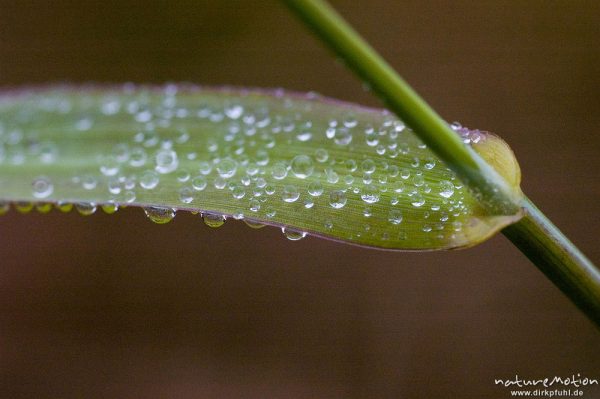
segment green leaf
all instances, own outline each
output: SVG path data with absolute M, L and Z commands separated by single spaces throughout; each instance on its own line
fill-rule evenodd
M 189 86 L 142 87 L 127 85 L 120 87 L 52 88 L 11 91 L 0 94 L 0 201 L 15 203 L 17 210 L 28 211 L 35 202 L 39 211 L 49 211 L 49 202 L 67 211 L 72 203 L 83 214 L 91 214 L 99 205 L 110 214 L 122 205 L 143 206 L 151 220 L 162 224 L 171 220 L 177 210 L 201 211 L 207 225 L 217 227 L 225 217 L 244 218 L 253 228 L 265 223 L 284 227 L 289 239 L 299 239 L 306 233 L 361 245 L 392 249 L 417 250 L 447 249 L 475 245 L 520 218 L 521 214 L 489 214 L 460 182 L 403 123 L 386 110 L 375 110 L 320 97 L 315 94 L 299 95 L 278 90 L 269 92 L 254 90 L 210 89 Z M 519 194 L 520 170 L 511 150 L 502 140 L 488 133 L 455 126 L 455 131 L 505 178 L 515 192 Z

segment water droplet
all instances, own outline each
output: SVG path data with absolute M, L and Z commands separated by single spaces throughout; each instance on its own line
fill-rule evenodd
M 341 145 L 344 146 L 349 144 L 352 140 L 352 133 L 346 128 L 339 128 L 335 130 L 334 141 L 337 145 Z
M 6 201 L 0 201 L 0 215 L 3 215 L 7 213 L 10 209 L 10 203 Z
M 35 204 L 35 208 L 39 213 L 44 214 L 48 213 L 51 211 L 52 207 L 52 203 L 42 202 L 40 202 Z
M 256 221 L 247 219 L 245 219 L 244 222 L 246 225 L 254 229 L 259 229 L 265 227 L 266 225 L 261 223 L 261 222 Z
M 243 187 L 244 186 L 235 185 L 232 190 L 232 195 L 234 199 L 243 199 L 246 193 Z
M 155 188 L 158 184 L 160 179 L 158 174 L 155 172 L 151 170 L 147 170 L 142 173 L 140 177 L 139 184 L 143 189 L 150 190 Z
M 411 204 L 415 207 L 420 207 L 424 205 L 425 204 L 425 200 L 423 196 L 417 193 L 414 193 L 411 199 Z
M 339 209 L 345 206 L 347 202 L 346 194 L 341 190 L 331 191 L 329 198 L 329 204 L 334 208 Z
M 194 190 L 199 191 L 201 191 L 205 189 L 207 185 L 207 183 L 206 179 L 202 176 L 198 176 L 193 179 L 191 183 Z
M 287 167 L 283 162 L 279 162 L 274 165 L 273 166 L 272 171 L 271 173 L 273 178 L 277 180 L 281 180 L 285 178 L 287 175 Z
M 52 194 L 54 189 L 53 185 L 50 180 L 46 177 L 39 177 L 34 180 L 32 184 L 33 194 L 34 197 L 39 199 L 46 198 Z
M 182 203 L 189 204 L 194 201 L 193 200 L 193 192 L 191 188 L 187 187 L 184 187 L 179 190 L 179 199 Z
M 287 227 L 282 227 L 282 231 L 286 238 L 292 241 L 296 241 L 301 239 L 305 237 L 308 233 L 301 231 L 297 230 Z
M 299 199 L 300 194 L 296 186 L 290 185 L 287 185 L 283 187 L 282 198 L 285 202 L 291 203 L 294 202 Z
M 178 181 L 183 183 L 188 181 L 189 180 L 191 175 L 190 174 L 188 170 L 184 169 L 181 170 L 176 173 L 176 177 Z
M 225 179 L 230 178 L 235 175 L 237 168 L 237 163 L 234 161 L 230 159 L 223 159 L 218 163 L 217 167 L 217 171 L 221 177 Z
M 370 204 L 378 202 L 380 197 L 379 193 L 377 189 L 374 185 L 366 185 L 363 190 L 361 195 L 361 199 L 365 202 Z
M 440 182 L 440 188 L 439 195 L 445 198 L 450 198 L 454 193 L 454 187 L 453 183 L 447 180 L 445 180 Z
M 259 200 L 255 198 L 254 198 L 249 201 L 249 207 L 250 211 L 254 212 L 258 212 L 260 210 L 261 206 L 261 204 Z
M 176 213 L 173 208 L 156 206 L 152 206 L 148 207 L 143 208 L 146 215 L 152 222 L 159 224 L 164 224 L 170 222 L 174 218 Z
M 119 171 L 120 170 L 120 166 L 118 162 L 115 157 L 111 156 L 108 156 L 104 161 L 100 167 L 100 172 L 105 176 L 112 176 L 116 175 Z
M 73 208 L 73 203 L 72 203 L 60 201 L 56 203 L 55 206 L 58 210 L 64 213 L 70 212 Z
M 14 205 L 15 209 L 20 213 L 28 213 L 33 209 L 34 205 L 32 202 L 15 202 Z
M 212 228 L 216 228 L 222 226 L 225 222 L 226 219 L 224 215 L 215 213 L 203 213 L 202 216 L 204 223 L 208 226 Z
M 306 155 L 298 155 L 294 157 L 291 163 L 291 170 L 294 175 L 299 178 L 303 179 L 308 177 L 314 172 L 314 167 L 312 161 L 310 157 Z
M 328 160 L 329 156 L 328 152 L 324 149 L 320 148 L 315 151 L 315 158 L 317 162 L 322 163 L 326 162 Z
M 308 190 L 309 194 L 316 197 L 320 196 L 323 192 L 323 187 L 321 183 L 317 181 L 316 181 L 309 183 Z
M 109 202 L 101 205 L 101 209 L 107 214 L 114 214 L 119 208 L 118 204 L 114 202 Z
M 174 150 L 170 149 L 162 149 L 157 153 L 155 157 L 156 167 L 156 171 L 161 174 L 167 174 L 172 172 L 177 169 L 178 165 L 178 158 L 177 154 Z
M 403 219 L 402 212 L 399 210 L 394 209 L 389 212 L 388 222 L 389 220 L 392 224 L 396 225 L 401 223 Z
M 371 174 L 375 171 L 376 167 L 376 166 L 373 160 L 371 159 L 365 159 L 361 164 L 362 171 L 367 174 Z
M 79 202 L 74 204 L 75 209 L 82 215 L 87 216 L 91 215 L 95 213 L 97 209 L 97 205 L 94 203 Z

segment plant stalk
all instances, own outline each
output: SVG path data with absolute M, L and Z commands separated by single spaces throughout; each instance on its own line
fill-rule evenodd
M 526 214 L 520 221 L 503 229 L 503 234 L 518 248 L 595 323 L 600 327 L 600 271 L 530 200 L 526 198 L 523 204 Z
M 504 234 L 600 328 L 600 272 L 528 199 L 511 189 L 501 176 L 469 147 L 464 144 L 460 138 L 447 124 L 348 23 L 325 0 L 282 0 L 292 10 L 358 74 L 384 101 L 386 105 L 402 119 L 441 160 L 445 162 L 472 191 L 490 213 L 515 214 L 522 207 L 526 212 L 524 219 L 503 230 Z

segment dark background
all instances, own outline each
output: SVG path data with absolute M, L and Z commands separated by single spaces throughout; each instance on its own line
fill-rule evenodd
M 151 224 L 139 209 L 126 209 L 114 215 L 10 214 L 0 218 L 0 398 L 266 398 L 370 398 L 508 398 L 507 390 L 494 386 L 493 378 L 536 378 L 579 373 L 600 379 L 600 333 L 519 251 L 500 235 L 470 250 L 435 253 L 392 253 L 358 248 L 310 238 L 290 243 L 273 227 L 255 231 L 234 220 L 213 232 L 196 216 L 181 214 L 167 226 Z M 368 1 L 334 1 L 337 7 L 445 118 L 501 134 L 516 152 L 524 173 L 523 190 L 593 261 L 600 261 L 599 231 L 600 109 L 600 3 L 595 1 Z M 370 105 L 380 104 L 277 1 L 59 1 L 22 1 L 0 1 L 0 86 L 50 82 L 151 82 L 176 81 L 314 90 L 333 97 Z

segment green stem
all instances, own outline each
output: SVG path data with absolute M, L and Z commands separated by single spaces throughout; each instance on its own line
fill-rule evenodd
M 503 234 L 518 248 L 593 321 L 600 327 L 600 271 L 578 249 L 530 200 L 526 199 L 523 205 L 526 212 L 526 216 L 517 223 L 503 229 Z
M 493 168 L 462 142 L 460 138 L 446 123 L 394 70 L 325 0 L 283 0 L 308 25 L 353 69 L 361 76 L 396 114 L 438 155 L 477 196 L 481 202 L 491 213 L 514 214 L 520 206 L 528 213 L 523 219 L 502 232 L 581 309 L 600 327 L 600 272 L 528 199 L 511 189 Z
M 283 0 L 286 4 L 300 16 L 318 35 L 323 40 L 359 74 L 385 102 L 387 106 L 415 131 L 424 143 L 430 147 L 480 198 L 481 202 L 492 214 L 514 214 L 518 211 L 519 193 L 514 192 L 498 174 L 469 147 L 464 145 L 461 139 L 435 111 L 417 94 L 371 46 L 354 31 L 342 17 L 324 0 Z

